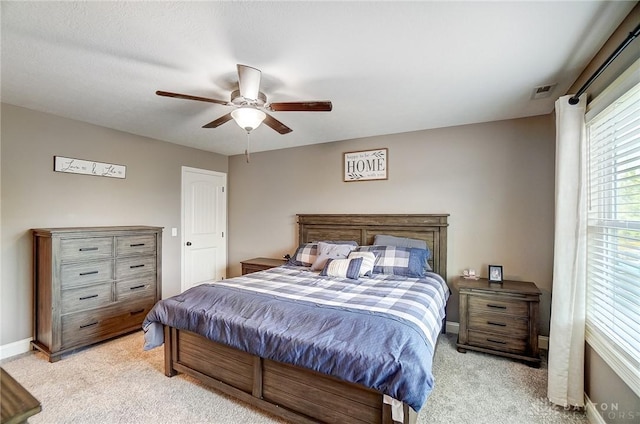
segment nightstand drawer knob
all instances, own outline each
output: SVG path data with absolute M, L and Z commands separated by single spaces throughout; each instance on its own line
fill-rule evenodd
M 487 324 L 496 326 L 505 327 L 508 325 L 504 323 L 502 323 L 488 321 Z
M 507 342 L 505 341 L 489 339 L 487 337 L 487 341 L 493 343 L 503 344 L 507 344 Z
M 491 308 L 500 309 L 507 309 L 507 307 L 502 305 L 499 305 L 487 304 L 487 307 Z

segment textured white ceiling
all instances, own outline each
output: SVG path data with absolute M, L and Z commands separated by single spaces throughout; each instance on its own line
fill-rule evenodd
M 272 112 L 273 116 L 294 130 L 282 136 L 263 124 L 251 134 L 252 152 L 325 142 L 551 113 L 555 99 L 565 93 L 576 77 L 637 2 L 616 1 L 450 2 L 321 2 L 47 2 L 1 1 L 1 101 L 165 141 L 229 155 L 243 153 L 246 141 L 245 132 L 231 121 L 214 130 L 200 127 L 232 110 L 227 106 L 155 96 L 156 89 L 227 100 L 237 86 L 236 63 L 262 69 L 262 90 L 270 101 L 332 100 L 333 112 Z M 534 86 L 558 84 L 550 99 L 531 100 Z

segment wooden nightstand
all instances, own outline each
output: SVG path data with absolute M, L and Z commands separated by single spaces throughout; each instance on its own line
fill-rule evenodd
M 2 395 L 0 401 L 1 422 L 4 424 L 11 424 L 26 423 L 28 418 L 42 411 L 41 403 L 19 383 L 3 369 L 0 368 L 0 387 Z
M 259 257 L 260 258 L 255 258 L 244 261 L 241 262 L 242 266 L 242 275 L 264 270 L 283 265 L 288 261 L 284 259 L 265 258 Z
M 538 322 L 540 291 L 534 283 L 506 280 L 501 283 L 491 283 L 486 279 L 470 280 L 460 277 L 456 284 L 459 294 L 460 327 L 457 346 L 460 353 L 473 350 L 522 360 L 536 367 L 540 365 L 538 342 Z

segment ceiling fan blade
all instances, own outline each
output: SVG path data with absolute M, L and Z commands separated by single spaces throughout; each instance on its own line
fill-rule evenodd
M 272 115 L 266 114 L 266 116 L 263 122 L 266 125 L 270 127 L 276 131 L 281 134 L 286 134 L 292 132 L 292 129 L 288 127 L 284 124 L 271 116 Z
M 251 100 L 257 100 L 258 98 L 261 79 L 261 71 L 255 68 L 238 64 L 237 66 L 239 82 L 239 87 L 240 95 L 245 98 Z
M 155 93 L 160 96 L 170 97 L 182 99 L 193 100 L 212 103 L 226 105 L 230 102 L 220 100 L 202 97 L 184 94 L 161 91 L 159 90 Z
M 231 113 L 227 113 L 229 114 L 224 115 L 209 123 L 203 126 L 202 128 L 216 128 L 232 119 Z
M 332 103 L 329 101 L 308 101 L 304 102 L 278 102 L 269 104 L 268 109 L 272 111 L 327 111 L 327 112 L 332 110 Z

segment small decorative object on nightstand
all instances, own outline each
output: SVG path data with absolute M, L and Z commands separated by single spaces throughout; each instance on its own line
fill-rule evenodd
M 482 278 L 476 281 L 459 278 L 456 285 L 460 296 L 459 301 L 460 323 L 457 347 L 459 352 L 465 353 L 468 349 L 522 360 L 537 368 L 540 364 L 538 341 L 538 320 L 540 291 L 534 283 L 504 280 L 499 284 L 493 284 L 487 279 Z
M 268 258 L 258 257 L 260 258 L 255 258 L 244 261 L 241 262 L 242 266 L 242 275 L 264 270 L 283 265 L 288 261 L 281 259 Z

